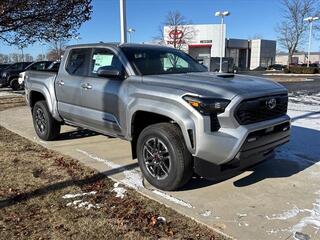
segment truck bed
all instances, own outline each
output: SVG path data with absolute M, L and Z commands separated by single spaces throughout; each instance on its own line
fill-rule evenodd
M 54 85 L 54 81 L 58 73 L 57 71 L 51 71 L 44 70 L 40 71 L 27 71 L 26 74 L 26 87 L 30 84 L 42 84 L 40 85 L 48 86 L 52 84 Z

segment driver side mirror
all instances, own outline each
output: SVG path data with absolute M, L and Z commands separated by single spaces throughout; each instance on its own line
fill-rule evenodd
M 112 67 L 100 67 L 97 71 L 97 76 L 101 77 L 110 78 L 118 79 L 122 79 L 124 78 L 124 74 L 123 71 Z

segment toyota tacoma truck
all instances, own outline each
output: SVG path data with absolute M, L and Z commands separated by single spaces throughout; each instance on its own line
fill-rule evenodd
M 287 91 L 283 86 L 273 81 L 251 76 L 213 73 L 208 72 L 206 68 L 184 52 L 169 47 L 141 44 L 114 44 L 100 43 L 94 44 L 71 46 L 67 48 L 57 72 L 27 71 L 25 86 L 27 102 L 31 109 L 36 134 L 43 140 L 53 140 L 59 136 L 61 125 L 69 125 L 92 130 L 108 136 L 118 137 L 130 141 L 132 149 L 132 158 L 137 159 L 144 177 L 154 186 L 163 190 L 175 190 L 186 184 L 194 174 L 213 180 L 217 174 L 237 169 L 243 169 L 273 156 L 273 151 L 276 147 L 289 141 L 290 129 L 290 119 L 287 113 L 288 96 Z

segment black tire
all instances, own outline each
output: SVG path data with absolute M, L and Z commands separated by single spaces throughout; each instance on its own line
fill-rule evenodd
M 47 106 L 46 101 L 42 100 L 44 101 L 40 101 L 36 102 L 32 110 L 33 122 L 35 130 L 39 138 L 46 141 L 50 141 L 56 139 L 60 133 L 61 126 L 59 122 L 54 119 L 51 115 Z
M 17 78 L 15 78 L 11 80 L 10 83 L 10 87 L 15 91 L 19 90 L 20 88 L 20 86 Z
M 192 157 L 187 148 L 181 131 L 178 126 L 171 123 L 161 123 L 147 126 L 141 133 L 138 138 L 137 145 L 137 153 L 139 165 L 143 174 L 149 183 L 159 189 L 169 191 L 175 190 L 183 186 L 189 181 L 193 174 L 192 161 Z M 153 146 L 157 145 L 151 155 L 150 146 L 154 142 Z

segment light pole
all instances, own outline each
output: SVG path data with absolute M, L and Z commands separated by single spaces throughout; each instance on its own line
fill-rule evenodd
M 39 44 L 42 45 L 42 56 L 41 60 L 46 60 L 46 56 L 44 48 L 46 44 L 42 42 L 42 43 Z
M 21 46 L 20 47 L 22 58 L 22 62 L 24 62 L 24 53 L 23 48 L 25 47 Z
M 120 27 L 121 39 L 121 43 L 126 43 L 127 41 L 127 32 L 126 15 L 126 0 L 119 0 L 120 2 Z
M 131 35 L 135 32 L 135 29 L 131 28 L 130 27 L 127 31 L 129 34 L 129 41 L 128 41 L 130 44 L 132 37 Z
M 309 18 L 305 18 L 304 21 L 309 22 L 309 28 L 310 26 L 309 35 L 309 39 L 308 54 L 308 59 L 307 66 L 309 69 L 310 59 L 311 44 L 312 42 L 312 34 L 313 22 L 319 20 L 319 17 L 307 17 Z
M 220 32 L 221 42 L 222 46 L 221 44 L 220 57 L 220 68 L 219 72 L 222 73 L 223 56 L 224 46 L 223 40 L 224 42 L 225 40 L 223 34 L 224 17 L 231 15 L 229 11 L 219 11 L 215 13 L 216 18 L 217 17 L 221 17 L 221 27 Z

